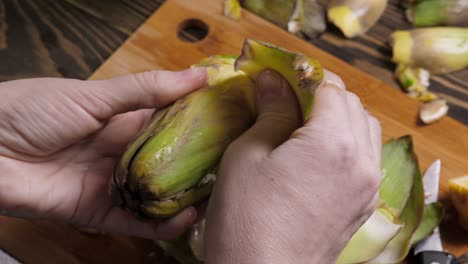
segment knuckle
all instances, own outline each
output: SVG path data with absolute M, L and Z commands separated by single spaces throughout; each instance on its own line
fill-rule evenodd
M 365 182 L 366 184 L 366 189 L 367 189 L 372 193 L 374 193 L 379 190 L 379 188 L 381 181 L 380 175 L 376 173 L 374 173 L 368 176 Z
M 372 123 L 372 124 L 377 126 L 381 126 L 380 121 L 376 118 L 370 114 L 368 115 L 369 117 L 370 123 Z
M 227 159 L 233 159 L 237 160 L 241 162 L 246 161 L 254 161 L 259 159 L 261 155 L 260 154 L 255 148 L 255 147 L 250 146 L 253 144 L 249 144 L 248 139 L 244 138 L 235 141 L 230 144 L 225 151 L 223 156 Z
M 380 130 L 381 130 L 381 124 L 379 120 L 373 116 L 371 115 L 369 115 L 369 121 L 372 126 Z
M 336 150 L 334 151 L 337 156 L 339 162 L 347 169 L 351 168 L 354 164 L 357 157 L 356 148 L 356 143 L 355 143 L 353 138 L 351 137 L 344 137 L 342 138 L 341 138 L 335 142 L 335 146 Z
M 154 91 L 154 89 L 160 81 L 161 77 L 161 73 L 158 71 L 145 71 L 147 72 L 143 72 L 132 75 L 137 88 L 138 89 L 146 95 L 149 96 L 152 102 L 156 102 L 160 100 Z
M 155 83 L 156 76 L 157 74 L 153 72 L 145 71 L 147 72 L 143 72 L 132 75 L 137 85 L 137 87 L 145 89 L 151 85 L 153 83 Z
M 361 101 L 359 97 L 355 94 L 351 92 L 346 92 L 346 96 L 348 100 L 352 103 L 357 105 L 361 105 Z
M 377 209 L 378 205 L 379 197 L 378 193 L 377 195 L 376 193 L 364 207 L 362 211 L 363 215 L 367 218 L 371 216 L 373 212 Z
M 363 191 L 366 193 L 373 195 L 378 191 L 380 186 L 381 180 L 380 170 L 376 168 L 374 168 L 367 166 L 367 169 L 363 168 L 364 169 L 361 169 L 362 180 L 361 181 L 363 185 L 362 186 Z

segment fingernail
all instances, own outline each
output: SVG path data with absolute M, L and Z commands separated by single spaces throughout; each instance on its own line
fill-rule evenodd
M 275 72 L 270 70 L 266 70 L 259 74 L 257 78 L 257 83 L 256 87 L 258 96 L 260 99 L 265 100 L 276 98 L 283 94 L 283 81 L 280 75 Z
M 185 70 L 181 72 L 184 77 L 193 78 L 205 78 L 206 76 L 206 69 L 201 67 L 193 67 L 195 68 L 190 68 Z
M 336 74 L 329 71 L 325 71 L 324 78 L 324 82 L 323 84 L 327 85 L 332 86 L 341 90 L 346 90 L 345 86 L 341 78 L 337 75 Z
M 325 85 L 332 86 L 341 90 L 345 90 L 340 84 L 334 81 L 330 80 L 325 80 L 324 83 Z
M 191 206 L 191 207 L 185 209 L 188 217 L 192 222 L 195 222 L 197 218 L 197 211 L 195 207 Z

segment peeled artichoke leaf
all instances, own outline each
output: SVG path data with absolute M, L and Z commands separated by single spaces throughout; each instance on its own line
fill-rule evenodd
M 439 203 L 432 203 L 425 206 L 423 217 L 421 222 L 411 239 L 411 247 L 415 246 L 419 242 L 425 238 L 440 224 L 443 214 L 443 206 Z
M 398 232 L 402 228 L 402 224 L 393 216 L 391 212 L 382 208 L 374 211 L 374 212 L 370 217 L 353 236 L 341 253 L 336 263 L 338 264 L 359 263 L 367 261 L 377 256 L 385 247 L 389 242 Z
M 403 209 L 397 218 L 403 223 L 403 227 L 398 233 L 387 245 L 383 251 L 375 258 L 365 263 L 373 264 L 392 263 L 398 263 L 406 257 L 411 247 L 411 239 L 422 220 L 424 209 L 424 193 L 421 175 L 416 156 L 413 149 L 411 137 L 405 136 L 395 140 L 391 141 L 385 144 L 383 150 L 383 166 L 387 170 L 382 182 L 380 197 L 390 206 L 396 209 L 400 209 L 394 206 L 400 205 L 402 201 L 406 200 Z M 413 180 L 410 186 L 410 195 L 407 199 L 402 199 L 406 197 L 399 197 L 405 192 L 399 193 L 398 188 L 394 188 L 396 183 L 401 184 L 400 188 L 406 186 L 404 185 L 412 181 L 402 179 L 407 176 Z M 391 163 L 393 167 L 400 168 L 407 168 L 403 171 L 388 167 Z M 398 215 L 399 210 L 394 210 Z M 388 199 L 393 197 L 394 201 Z M 387 179 L 393 179 L 391 182 Z M 400 173 L 395 175 L 392 173 Z
M 398 139 L 393 139 L 385 143 L 382 148 L 382 160 L 381 164 L 382 174 L 382 179 L 379 192 L 380 198 L 388 207 L 392 209 L 395 215 L 399 216 L 405 207 L 410 196 L 415 179 L 414 175 L 420 173 L 415 155 L 413 152 L 411 138 L 410 136 L 405 136 Z
M 289 83 L 293 89 L 299 102 L 304 121 L 308 120 L 313 101 L 313 95 L 314 91 L 323 80 L 323 69 L 321 65 L 317 60 L 298 53 L 294 53 L 282 48 L 277 47 L 268 43 L 247 39 L 244 43 L 241 56 L 235 61 L 235 70 L 242 71 L 252 78 L 255 79 L 260 72 L 266 69 L 273 69 L 282 75 Z
M 300 31 L 302 27 L 302 25 L 304 21 L 304 5 L 303 0 L 296 0 L 292 15 L 291 16 L 288 22 L 287 27 L 288 31 L 292 33 L 296 33 Z

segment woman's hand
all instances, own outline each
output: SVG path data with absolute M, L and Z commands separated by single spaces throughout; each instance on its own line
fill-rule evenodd
M 274 72 L 264 72 L 257 79 L 257 101 L 260 113 L 256 124 L 229 147 L 223 158 L 207 211 L 205 256 L 208 264 L 217 263 L 270 263 L 333 263 L 350 238 L 372 213 L 376 205 L 380 180 L 381 131 L 379 123 L 364 110 L 357 96 L 345 90 L 343 81 L 327 71 L 324 84 L 316 90 L 315 99 L 310 121 L 300 128 L 300 112 L 293 93 L 286 81 Z
M 23 80 L 0 83 L 0 213 L 12 216 L 60 220 L 105 231 L 118 232 L 153 239 L 174 238 L 195 221 L 196 213 L 195 208 L 189 208 L 167 222 L 161 223 L 143 223 L 112 205 L 107 191 L 115 164 L 125 147 L 142 127 L 154 108 L 162 107 L 204 84 L 206 73 L 201 69 L 193 69 L 180 72 L 154 71 L 99 81 L 85 81 L 47 78 Z

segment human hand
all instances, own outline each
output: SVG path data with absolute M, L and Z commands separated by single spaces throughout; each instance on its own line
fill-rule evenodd
M 316 90 L 314 104 L 310 121 L 300 128 L 300 112 L 292 90 L 278 74 L 270 71 L 262 73 L 257 80 L 257 98 L 260 114 L 254 126 L 233 143 L 224 154 L 213 192 L 210 199 L 206 218 L 205 259 L 207 264 L 216 263 L 333 263 L 353 234 L 368 218 L 376 207 L 380 177 L 381 131 L 379 123 L 364 110 L 357 96 L 345 90 L 343 82 L 335 75 L 327 71 L 324 84 Z
M 197 212 L 192 206 L 168 221 L 160 223 L 155 222 L 145 223 L 139 221 L 125 212 L 113 206 L 107 191 L 115 164 L 126 146 L 138 132 L 152 113 L 152 108 L 162 107 L 204 84 L 206 73 L 201 69 L 193 69 L 180 72 L 155 71 L 120 77 L 110 80 L 86 81 L 46 78 L 22 80 L 0 83 L 0 213 L 10 216 L 59 220 L 104 231 L 123 233 L 153 239 L 163 239 L 174 238 L 195 221 Z

